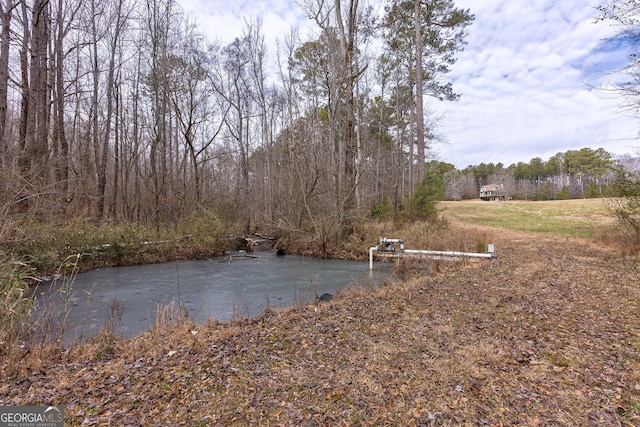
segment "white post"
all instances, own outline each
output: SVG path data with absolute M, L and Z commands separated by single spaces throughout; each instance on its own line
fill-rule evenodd
M 369 252 L 369 270 L 373 270 L 373 251 L 377 248 L 375 247 L 370 247 Z

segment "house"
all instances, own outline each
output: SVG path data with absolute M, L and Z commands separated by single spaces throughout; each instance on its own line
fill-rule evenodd
M 480 199 L 487 201 L 499 201 L 506 200 L 506 195 L 504 189 L 504 184 L 489 184 L 484 186 L 481 186 L 480 191 Z

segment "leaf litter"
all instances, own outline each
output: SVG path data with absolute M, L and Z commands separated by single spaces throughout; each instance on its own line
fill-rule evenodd
M 499 259 L 470 266 L 442 268 L 439 273 L 386 284 L 378 288 L 347 288 L 331 302 L 279 310 L 267 309 L 259 317 L 223 323 L 195 324 L 187 321 L 151 330 L 129 339 L 107 335 L 71 348 L 27 349 L 19 367 L 1 362 L 0 405 L 64 405 L 66 425 L 132 426 L 137 425 L 267 425 L 271 426 L 376 425 L 435 426 L 640 425 L 640 261 L 636 258 L 620 257 L 610 250 L 592 247 L 579 240 L 565 240 L 501 231 L 494 236 Z

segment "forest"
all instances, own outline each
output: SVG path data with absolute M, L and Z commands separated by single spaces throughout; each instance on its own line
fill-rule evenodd
M 254 227 L 322 231 L 322 235 L 349 236 L 355 219 L 370 213 L 417 216 L 433 214 L 433 200 L 475 198 L 481 184 L 501 182 L 513 198 L 544 199 L 600 196 L 618 162 L 602 149 L 560 153 L 548 160 L 537 159 L 515 165 L 483 164 L 460 170 L 432 158 L 433 145 L 446 139 L 424 100 L 455 101 L 460 97 L 447 79 L 475 16 L 470 11 L 457 8 L 452 0 L 423 3 L 403 0 L 388 0 L 382 14 L 353 0 L 344 9 L 339 2 L 306 2 L 300 5 L 317 26 L 316 39 L 304 40 L 294 31 L 272 52 L 266 46 L 260 19 L 247 21 L 242 35 L 226 46 L 211 42 L 175 0 L 4 0 L 0 6 L 0 202 L 4 216 L 15 213 L 41 219 L 83 216 L 99 222 L 132 222 L 140 224 L 172 224 L 203 212 L 241 224 L 246 234 Z
M 326 221 L 347 234 L 354 218 L 373 200 L 390 195 L 396 202 L 410 193 L 423 176 L 431 129 L 422 120 L 423 89 L 434 97 L 454 100 L 457 96 L 445 79 L 474 16 L 446 1 L 415 9 L 412 2 L 390 2 L 382 18 L 353 1 L 344 12 L 338 5 L 307 5 L 306 13 L 316 21 L 320 34 L 317 40 L 301 41 L 293 32 L 276 54 L 267 51 L 259 19 L 247 23 L 242 36 L 225 46 L 210 43 L 174 0 L 9 1 L 2 3 L 2 28 L 0 72 L 1 202 L 6 212 L 26 213 L 39 217 L 86 215 L 99 221 L 172 222 L 204 209 L 242 221 L 247 232 L 252 223 L 300 228 L 311 222 Z M 375 39 L 385 46 L 375 58 L 371 46 Z

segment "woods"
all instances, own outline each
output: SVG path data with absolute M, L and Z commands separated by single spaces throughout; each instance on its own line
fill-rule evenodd
M 456 8 L 452 2 L 390 1 L 384 11 L 375 11 L 363 1 L 307 2 L 301 6 L 318 28 L 309 40 L 293 32 L 276 47 L 266 45 L 260 19 L 247 21 L 242 35 L 226 46 L 210 41 L 175 0 L 110 0 L 105 2 L 66 0 L 5 0 L 1 7 L 2 27 L 0 53 L 0 202 L 6 212 L 26 213 L 40 219 L 82 214 L 98 221 L 132 221 L 144 224 L 172 223 L 204 209 L 242 223 L 246 233 L 257 225 L 310 231 L 320 238 L 350 235 L 353 220 L 387 197 L 397 206 L 410 196 L 424 176 L 431 138 L 439 132 L 427 108 L 423 114 L 423 94 L 445 99 L 456 99 L 446 77 L 474 17 L 467 11 Z
M 459 170 L 434 158 L 432 147 L 446 140 L 428 102 L 454 101 L 460 98 L 448 77 L 475 17 L 450 1 L 390 0 L 378 11 L 362 0 L 307 1 L 298 5 L 315 25 L 315 31 L 304 38 L 293 29 L 277 46 L 266 46 L 261 19 L 246 20 L 242 35 L 226 45 L 209 40 L 175 0 L 110 0 L 106 2 L 66 0 L 5 0 L 1 5 L 0 70 L 0 201 L 4 211 L 46 218 L 80 215 L 99 221 L 127 221 L 157 225 L 173 223 L 203 210 L 241 224 L 245 234 L 255 227 L 301 231 L 315 235 L 320 242 L 350 235 L 354 220 L 367 213 L 384 211 L 389 215 L 428 213 L 430 200 L 476 198 L 481 184 L 501 183 L 510 197 L 533 200 L 603 196 L 619 168 L 634 168 L 632 159 L 617 159 L 602 149 L 580 149 L 510 165 L 485 163 Z M 633 28 L 617 10 L 600 10 L 628 26 L 621 34 L 629 39 Z

